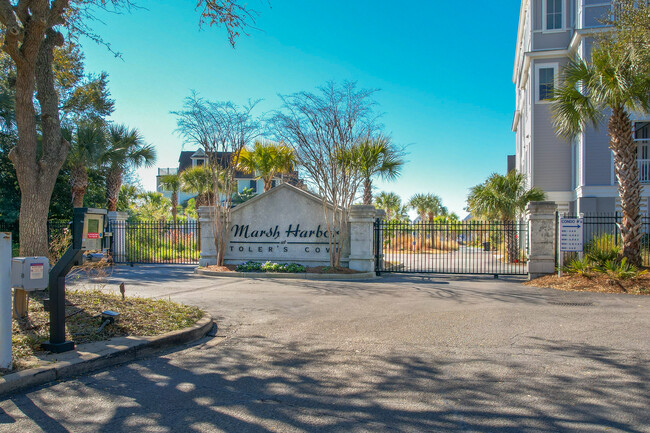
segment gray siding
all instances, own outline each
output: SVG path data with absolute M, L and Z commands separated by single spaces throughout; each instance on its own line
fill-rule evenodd
M 570 42 L 572 31 L 564 31 L 566 32 L 552 33 L 538 33 L 534 34 L 533 41 L 533 50 L 545 50 L 562 49 L 566 49 Z
M 538 32 L 533 34 L 532 49 L 535 50 L 566 49 L 571 39 L 573 25 L 572 20 L 573 15 L 572 11 L 573 9 L 572 0 L 564 0 L 564 6 L 563 25 L 568 30 L 563 32 L 541 33 L 539 31 L 543 30 L 543 16 L 545 12 L 543 9 L 543 0 L 533 0 L 533 30 Z
M 605 125 L 601 125 L 597 130 L 592 125 L 587 128 L 584 134 L 585 146 L 584 145 L 585 153 L 584 161 L 585 167 L 585 185 L 589 186 L 596 185 L 611 185 L 611 151 L 608 147 L 608 139 Z
M 616 199 L 613 197 L 582 197 L 578 199 L 578 212 L 586 214 L 601 213 L 615 213 Z
M 561 140 L 556 136 L 551 121 L 550 104 L 534 104 L 533 129 L 534 133 L 533 150 L 534 159 L 533 180 L 533 185 L 547 191 L 571 191 L 571 148 L 570 144 Z

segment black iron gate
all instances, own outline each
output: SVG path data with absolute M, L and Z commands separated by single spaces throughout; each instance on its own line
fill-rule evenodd
M 411 273 L 477 274 L 498 275 L 526 275 L 528 271 L 527 260 L 528 231 L 526 223 L 486 222 L 476 221 L 441 223 L 436 222 L 416 223 L 385 221 L 377 220 L 374 224 L 376 272 Z
M 112 235 L 111 246 L 111 256 L 114 263 L 166 264 L 191 264 L 198 263 L 200 248 L 200 225 L 198 221 L 177 222 L 155 221 L 112 221 L 108 228 Z

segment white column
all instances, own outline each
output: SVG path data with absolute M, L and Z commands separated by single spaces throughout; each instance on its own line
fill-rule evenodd
M 555 202 L 549 201 L 544 201 L 540 202 L 530 202 L 526 208 L 526 219 L 528 223 L 530 246 L 528 266 L 528 273 L 530 279 L 555 272 L 555 244 L 556 230 L 555 223 L 557 206 Z
M 201 206 L 198 210 L 200 228 L 201 238 L 201 250 L 199 256 L 199 266 L 203 267 L 217 264 L 215 243 L 214 236 L 214 208 L 211 206 Z
M 375 270 L 374 243 L 374 237 L 373 224 L 375 220 L 376 212 L 376 208 L 371 205 L 352 205 L 349 213 L 350 229 L 350 247 L 349 268 L 355 270 L 363 272 L 371 272 Z
M 12 308 L 11 285 L 11 270 L 12 250 L 11 233 L 3 233 L 0 233 L 0 368 L 6 369 L 10 369 L 12 365 Z
M 126 220 L 128 219 L 128 215 L 126 212 L 112 211 L 107 213 L 107 217 L 109 222 L 109 229 L 112 232 L 111 249 L 112 258 L 115 263 L 125 262 L 127 258 L 126 257 Z

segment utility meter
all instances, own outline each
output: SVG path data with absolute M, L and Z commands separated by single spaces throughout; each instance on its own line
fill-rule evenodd
M 81 249 L 84 251 L 98 251 L 102 249 L 102 241 L 104 237 L 104 223 L 107 212 L 105 209 L 97 209 L 87 208 L 85 212 L 83 227 L 82 242 Z
M 43 290 L 47 288 L 49 283 L 49 260 L 45 257 L 16 257 L 12 259 L 12 287 L 26 291 L 30 291 Z

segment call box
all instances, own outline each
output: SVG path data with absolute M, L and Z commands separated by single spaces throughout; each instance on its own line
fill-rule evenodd
M 12 287 L 26 291 L 44 290 L 48 287 L 49 279 L 49 260 L 45 257 L 16 257 L 12 259 Z
M 97 251 L 102 249 L 102 241 L 104 237 L 105 220 L 106 210 L 104 209 L 94 209 L 90 208 L 85 211 L 84 220 L 81 249 L 87 251 Z

